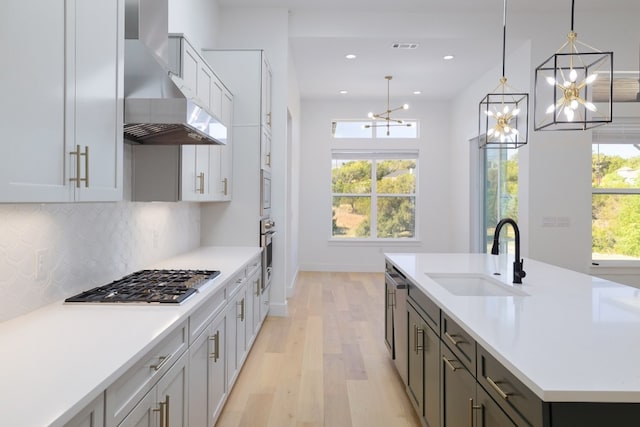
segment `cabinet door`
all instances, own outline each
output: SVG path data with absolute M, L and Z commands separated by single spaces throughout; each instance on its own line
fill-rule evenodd
M 143 398 L 134 408 L 122 421 L 117 427 L 157 427 L 159 422 L 159 414 L 162 408 L 157 404 L 156 399 L 155 390 L 152 390 L 143 397 Z
M 71 82 L 65 75 L 66 58 L 72 48 L 71 41 L 65 34 L 65 23 L 72 11 L 67 10 L 65 0 L 51 0 L 37 5 L 37 13 L 33 12 L 35 4 L 21 0 L 3 0 L 1 8 L 4 17 L 0 26 L 0 47 L 5 58 L 4 64 L 0 69 L 0 92 L 2 96 L 0 112 L 3 141 L 0 145 L 0 202 L 50 202 L 71 200 L 72 196 L 65 167 L 67 154 L 66 139 L 72 135 L 72 128 L 65 126 L 71 119 L 71 99 L 67 91 Z
M 421 318 L 413 307 L 408 304 L 408 381 L 407 388 L 413 403 L 417 410 L 420 417 L 424 417 L 424 371 L 423 352 L 422 352 L 424 337 L 424 331 Z
M 188 418 L 188 402 L 187 398 L 188 394 L 187 390 L 188 384 L 188 354 L 185 352 L 158 382 L 156 389 L 156 395 L 157 403 L 164 412 L 165 426 L 186 426 Z
M 210 326 L 190 345 L 189 350 L 189 425 L 194 426 L 208 426 L 213 425 L 208 422 L 209 405 L 208 392 L 210 378 L 209 369 L 210 343 L 209 345 L 210 333 Z
M 209 200 L 211 175 L 210 164 L 211 147 L 204 145 L 183 145 L 181 148 L 182 152 L 181 167 L 181 195 L 180 199 L 183 201 L 205 201 Z
M 424 332 L 423 351 L 424 355 L 423 359 L 424 365 L 423 369 L 424 375 L 424 418 L 428 427 L 439 427 L 440 425 L 440 362 L 440 340 L 437 334 L 423 321 L 422 325 Z
M 70 176 L 79 177 L 87 180 L 72 183 L 76 188 L 76 201 L 116 201 L 122 199 L 122 166 L 123 136 L 122 120 L 123 114 L 123 48 L 124 26 L 123 1 L 82 0 L 76 1 L 75 46 L 75 97 L 75 141 L 72 146 L 80 146 L 82 154 L 78 163 L 76 155 L 72 156 Z M 78 171 L 76 165 L 81 166 Z
M 268 285 L 263 291 L 260 297 L 261 302 L 260 305 L 260 322 L 262 323 L 267 316 L 270 308 L 270 285 Z
M 247 334 L 246 326 L 247 324 L 247 309 L 246 286 L 243 286 L 238 293 L 236 299 L 236 343 L 237 347 L 236 358 L 236 365 L 239 369 L 243 362 L 246 354 Z
M 200 68 L 199 64 L 200 60 L 200 57 L 193 47 L 182 37 L 182 53 L 181 76 L 184 81 L 185 86 L 192 92 L 193 96 L 197 96 L 198 92 L 198 76 Z
M 237 342 L 236 329 L 236 325 L 237 307 L 235 303 L 235 299 L 233 299 L 227 308 L 226 315 L 227 318 L 225 326 L 225 341 L 226 363 L 226 372 L 227 390 L 230 390 L 236 378 L 237 372 L 237 365 L 236 361 L 237 349 L 236 340 Z
M 474 412 L 476 412 L 476 422 L 475 426 L 480 427 L 515 427 L 519 424 L 514 423 L 491 397 L 487 393 L 482 387 L 477 386 L 477 398 L 473 405 L 475 407 Z
M 104 394 L 102 394 L 90 404 L 69 422 L 64 427 L 104 427 Z
M 250 280 L 249 285 L 250 291 L 253 295 L 253 327 L 252 325 L 253 334 L 256 336 L 261 324 L 261 301 L 262 285 L 261 268 L 258 268 Z
M 211 112 L 212 106 L 212 101 L 214 101 L 214 96 L 213 92 L 214 80 L 213 72 L 206 63 L 201 58 L 198 64 L 197 89 L 196 96 L 202 102 L 202 106 Z
M 222 123 L 226 125 L 227 137 L 225 146 L 220 146 L 219 148 L 221 152 L 220 159 L 220 168 L 219 181 L 222 187 L 220 188 L 221 200 L 231 200 L 232 196 L 233 161 L 233 136 L 232 132 L 233 116 L 233 98 L 231 94 L 225 91 L 222 96 L 222 114 L 221 119 Z
M 271 136 L 266 127 L 262 125 L 261 129 L 260 146 L 261 164 L 261 168 L 270 172 L 271 168 L 272 158 L 271 151 Z
M 207 426 L 213 426 L 222 409 L 222 405 L 228 390 L 226 383 L 225 360 L 226 350 L 226 327 L 227 317 L 223 312 L 217 319 L 212 322 L 209 338 L 209 368 L 208 383 L 209 384 L 208 421 Z
M 261 109 L 262 113 L 261 124 L 265 126 L 270 134 L 271 130 L 272 122 L 272 70 L 263 51 L 262 56 L 262 66 Z
M 447 427 L 469 426 L 476 425 L 473 421 L 479 406 L 474 402 L 476 383 L 475 379 L 458 359 L 445 345 L 441 346 L 442 356 L 441 362 L 442 384 L 442 389 L 441 396 L 443 400 L 442 404 L 443 412 L 442 414 L 443 420 L 442 426 Z

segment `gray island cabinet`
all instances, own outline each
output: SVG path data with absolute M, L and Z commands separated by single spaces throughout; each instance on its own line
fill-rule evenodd
M 386 254 L 386 276 L 403 277 L 407 290 L 403 316 L 398 315 L 395 295 L 387 293 L 386 316 L 388 320 L 385 337 L 392 358 L 407 358 L 401 363 L 395 363 L 406 386 L 407 393 L 424 426 L 433 427 L 485 426 L 490 427 L 517 426 L 555 427 L 640 426 L 640 369 L 636 363 L 640 354 L 640 293 L 637 289 L 530 260 L 526 260 L 528 276 L 523 285 L 514 285 L 501 278 L 512 278 L 509 259 L 483 254 Z M 626 343 L 620 338 L 628 334 Z M 400 342 L 407 348 L 398 349 Z M 392 322 L 399 316 L 402 322 Z

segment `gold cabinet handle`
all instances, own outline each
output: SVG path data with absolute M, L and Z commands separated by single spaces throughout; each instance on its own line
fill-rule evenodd
M 267 166 L 271 167 L 271 154 L 270 152 L 266 154 L 266 159 L 267 157 L 266 164 Z
M 164 402 L 158 402 L 159 407 L 152 410 L 155 412 L 159 412 L 160 418 L 160 427 L 169 427 L 169 395 L 166 395 Z
M 498 384 L 498 382 L 496 382 L 489 377 L 485 376 L 486 379 L 494 390 L 505 400 L 509 400 L 509 394 L 503 391 Z
M 387 293 L 387 305 L 390 309 L 391 308 L 393 307 L 393 303 L 392 296 L 394 292 L 393 290 L 389 290 Z
M 205 178 L 204 172 L 201 172 L 201 173 L 197 175 L 197 177 L 199 184 L 199 189 L 197 185 L 196 187 L 196 192 L 200 194 L 204 194 L 204 176 Z
M 270 112 L 266 114 L 267 118 L 267 124 L 270 128 L 271 127 L 271 123 L 272 113 Z
M 214 362 L 214 363 L 218 361 L 219 357 L 219 330 L 217 330 L 215 334 L 215 335 L 209 337 L 209 340 L 212 341 L 214 346 L 213 353 L 210 354 L 210 358 L 212 358 Z
M 424 350 L 424 329 L 422 328 L 417 328 L 416 343 L 416 353 L 417 353 Z M 418 344 L 418 340 L 421 336 L 422 338 L 422 344 Z
M 459 342 L 460 343 L 464 341 L 458 341 L 451 335 L 447 332 L 445 332 L 445 336 L 454 346 L 458 346 Z
M 469 427 L 473 427 L 473 411 L 476 410 L 481 410 L 483 407 L 480 405 L 474 405 L 474 403 L 473 398 L 469 398 L 469 407 L 468 411 L 469 417 Z
M 240 307 L 240 315 L 238 315 L 238 318 L 240 318 L 242 322 L 243 320 L 244 322 L 245 310 L 245 300 L 244 298 L 238 303 Z
M 80 188 L 83 181 L 85 184 L 85 188 L 89 188 L 89 147 L 85 146 L 84 154 L 81 150 L 81 146 L 77 145 L 75 151 L 69 153 L 76 156 L 76 178 L 69 178 L 70 182 L 76 182 L 76 188 Z M 85 158 L 85 177 L 81 179 L 81 158 L 83 155 Z
M 223 187 L 224 189 L 223 192 L 226 197 L 228 194 L 228 178 L 224 178 L 222 182 L 223 182 Z
M 256 296 L 259 296 L 260 294 L 260 279 L 256 279 L 255 281 L 256 285 Z
M 158 358 L 159 362 L 157 365 L 150 365 L 150 368 L 155 370 L 156 371 L 160 370 L 169 360 L 171 358 L 168 356 L 161 356 Z
M 455 361 L 455 359 L 451 360 L 450 360 L 443 356 L 442 359 L 445 364 L 454 372 L 458 370 L 460 368 L 455 367 L 451 362 Z

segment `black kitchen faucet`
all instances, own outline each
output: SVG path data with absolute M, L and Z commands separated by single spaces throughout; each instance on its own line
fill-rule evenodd
M 519 229 L 516 222 L 510 218 L 505 218 L 500 220 L 496 227 L 494 234 L 494 238 L 492 247 L 491 254 L 495 255 L 499 255 L 499 243 L 498 245 L 500 231 L 505 224 L 511 224 L 514 230 L 515 236 L 515 257 L 513 265 L 513 283 L 522 284 L 522 278 L 526 277 L 526 273 L 523 269 L 523 259 L 520 258 L 520 240 Z

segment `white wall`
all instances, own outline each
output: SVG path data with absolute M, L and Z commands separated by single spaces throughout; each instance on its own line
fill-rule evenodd
M 155 262 L 198 247 L 200 236 L 200 211 L 197 203 L 135 203 L 124 201 L 115 203 L 21 204 L 0 204 L 0 321 L 20 315 L 47 304 L 62 300 L 77 293 L 109 282 Z M 125 198 L 130 196 L 130 147 L 125 145 Z M 36 252 L 46 250 L 44 265 L 45 274 L 41 279 L 36 277 Z
M 420 123 L 420 138 L 416 140 L 399 140 L 378 142 L 377 148 L 411 148 L 419 150 L 418 176 L 419 194 L 417 208 L 418 242 L 411 244 L 367 244 L 329 241 L 331 230 L 331 148 L 370 148 L 374 143 L 370 141 L 355 142 L 343 139 L 334 139 L 331 135 L 331 122 L 335 119 L 354 119 L 365 118 L 368 111 L 377 109 L 371 102 L 353 101 L 335 102 L 306 100 L 302 102 L 301 145 L 300 208 L 300 270 L 323 271 L 384 271 L 383 252 L 446 252 L 451 249 L 450 194 L 453 188 L 449 182 L 451 149 L 450 145 L 448 104 L 395 99 L 395 103 L 410 102 L 411 108 L 401 117 L 418 119 Z M 458 164 L 454 166 L 458 173 L 463 173 L 466 164 Z M 378 107 L 385 101 L 380 100 Z
M 219 36 L 219 9 L 217 0 L 169 0 L 169 33 L 183 33 L 188 40 L 199 50 L 205 47 L 210 47 L 215 46 Z

